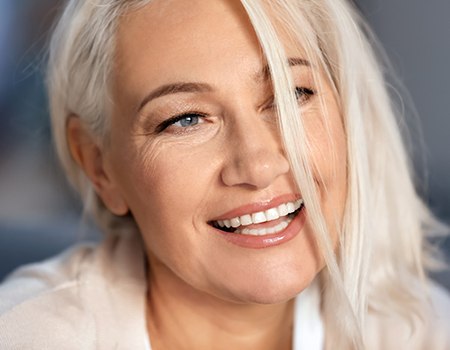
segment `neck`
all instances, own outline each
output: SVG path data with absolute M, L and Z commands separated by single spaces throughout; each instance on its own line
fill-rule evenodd
M 293 317 L 293 300 L 284 303 L 272 305 L 243 304 L 225 300 L 195 289 L 177 277 L 167 268 L 150 264 L 148 279 L 147 324 L 153 350 L 166 349 L 235 349 L 286 350 L 291 349 Z

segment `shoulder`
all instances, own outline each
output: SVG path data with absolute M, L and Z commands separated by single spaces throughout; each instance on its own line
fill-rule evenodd
M 430 283 L 430 287 L 429 292 L 431 301 L 438 314 L 443 317 L 445 316 L 440 314 L 444 311 L 446 311 L 445 317 L 450 320 L 450 292 L 446 289 L 440 285 L 435 283 Z
M 413 350 L 424 350 L 428 349 L 439 350 L 446 350 L 450 349 L 450 296 L 448 291 L 430 280 L 427 286 L 427 296 L 422 305 L 419 305 L 417 314 L 409 318 L 395 310 L 388 314 L 374 312 L 370 313 L 367 322 L 367 349 L 382 349 L 407 348 Z
M 78 279 L 83 268 L 88 265 L 95 249 L 95 245 L 81 244 L 68 249 L 57 256 L 42 262 L 25 265 L 14 271 L 0 286 L 0 316 L 23 304 L 52 292 L 73 286 Z
M 436 341 L 445 345 L 445 349 L 450 349 L 450 293 L 440 285 L 434 283 L 430 285 L 429 294 L 431 305 L 431 309 L 429 314 L 428 331 L 435 335 Z
M 80 304 L 76 300 L 78 282 L 84 268 L 90 264 L 95 248 L 87 245 L 78 245 L 53 258 L 40 263 L 30 264 L 19 268 L 8 277 L 0 287 L 0 342 L 2 349 L 28 348 L 33 349 L 40 347 L 47 348 L 55 344 L 62 343 L 63 339 L 73 339 L 73 348 L 70 344 L 68 349 L 73 349 L 84 346 L 81 338 L 76 342 L 77 336 L 71 320 L 83 320 L 82 324 L 88 324 L 74 305 Z M 85 336 L 89 337 L 90 329 L 83 329 Z M 53 327 L 52 342 L 50 342 L 49 331 Z
M 8 277 L 0 287 L 0 349 L 47 349 L 51 348 L 78 349 L 105 349 L 114 348 L 121 349 L 120 340 L 133 343 L 133 339 L 138 339 L 143 331 L 144 322 L 140 315 L 144 309 L 145 283 L 143 271 L 143 262 L 140 243 L 134 240 L 110 236 L 98 245 L 79 245 L 70 249 L 56 257 L 40 263 L 24 266 Z

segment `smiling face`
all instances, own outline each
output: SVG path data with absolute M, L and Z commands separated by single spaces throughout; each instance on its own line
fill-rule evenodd
M 131 211 L 143 236 L 153 278 L 163 275 L 174 284 L 236 302 L 253 303 L 274 303 L 288 300 L 307 286 L 324 265 L 313 239 L 313 233 L 307 219 L 308 203 L 302 204 L 301 192 L 294 184 L 278 130 L 272 90 L 267 76 L 261 49 L 246 15 L 238 1 L 206 0 L 165 2 L 156 0 L 150 4 L 123 17 L 119 26 L 115 61 L 112 118 L 108 146 L 104 151 L 105 170 L 114 189 L 101 191 L 100 195 L 112 211 L 120 212 L 111 203 L 121 202 Z M 299 51 L 286 45 L 306 132 L 312 145 L 310 159 L 313 163 L 322 209 L 328 224 L 342 216 L 346 190 L 346 156 L 344 131 L 336 102 L 330 88 L 324 80 L 320 92 L 312 77 L 312 68 Z M 323 125 L 319 93 L 326 104 L 328 111 L 328 129 Z

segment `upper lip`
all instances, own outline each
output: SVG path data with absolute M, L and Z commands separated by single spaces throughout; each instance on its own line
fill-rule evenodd
M 293 202 L 301 198 L 301 196 L 297 194 L 285 194 L 270 199 L 258 201 L 240 206 L 229 211 L 211 220 L 212 221 L 226 220 L 232 218 L 267 210 L 278 206 L 281 204 L 288 202 Z

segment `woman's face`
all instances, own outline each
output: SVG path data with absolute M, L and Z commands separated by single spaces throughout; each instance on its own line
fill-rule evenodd
M 283 151 L 272 101 L 273 93 L 266 74 L 264 56 L 246 16 L 238 1 L 220 0 L 156 1 L 122 18 L 119 27 L 114 75 L 113 108 L 110 141 L 104 156 L 106 170 L 115 187 L 112 197 L 120 197 L 132 213 L 141 231 L 154 278 L 163 275 L 176 284 L 228 300 L 247 303 L 277 303 L 291 298 L 308 285 L 324 265 L 313 239 L 313 234 L 306 216 L 308 206 L 297 211 L 302 195 L 293 182 L 288 161 Z M 344 132 L 336 103 L 330 88 L 324 80 L 321 92 L 312 80 L 312 70 L 301 53 L 286 45 L 308 138 L 313 145 L 309 157 L 313 163 L 323 212 L 328 223 L 342 216 L 346 190 L 346 156 Z M 328 129 L 323 125 L 318 94 L 322 96 L 328 109 Z M 226 230 L 218 227 L 227 224 L 239 227 Z

